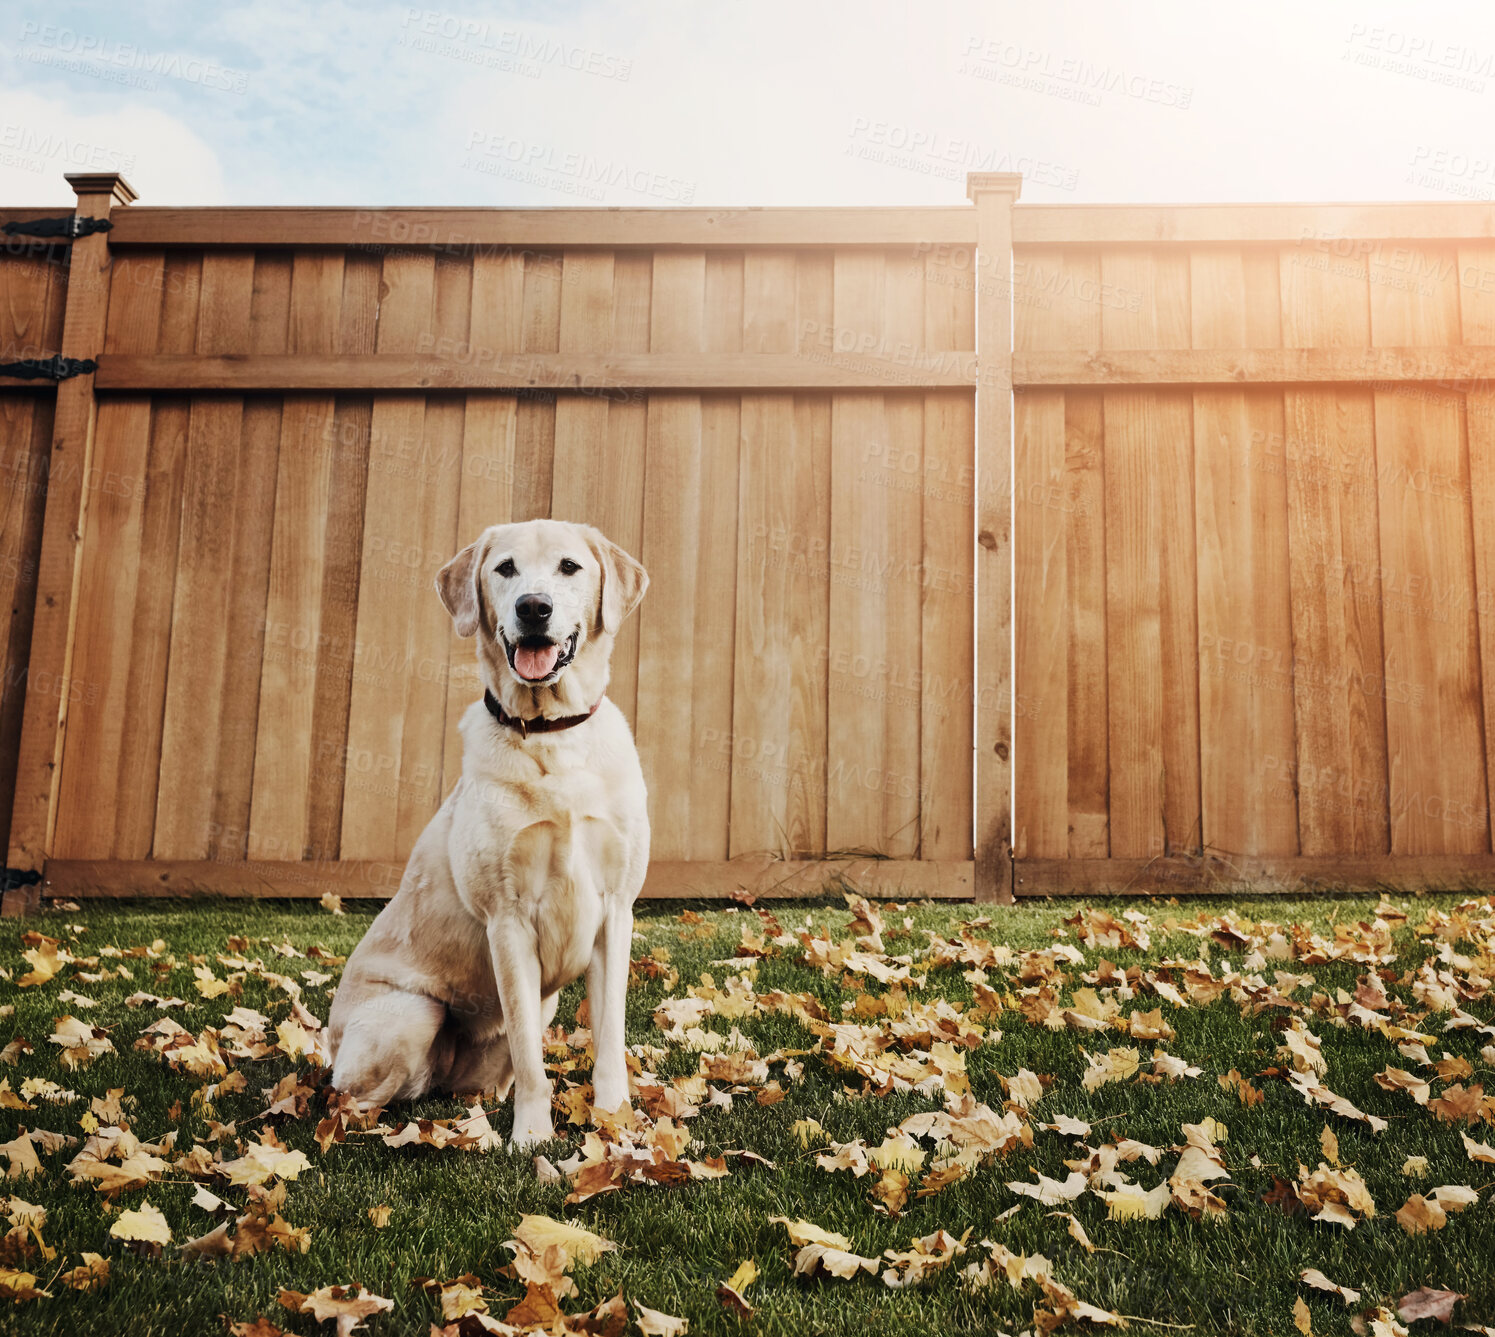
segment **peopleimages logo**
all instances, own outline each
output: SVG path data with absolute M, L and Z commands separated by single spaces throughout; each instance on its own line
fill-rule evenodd
M 1064 56 L 1007 39 L 971 36 L 964 40 L 958 72 L 974 78 L 1042 93 L 1091 106 L 1099 106 L 1106 95 L 1118 95 L 1164 107 L 1187 110 L 1192 102 L 1194 87 L 1110 64 L 1100 65 L 1076 57 Z
M 463 166 L 476 171 L 502 176 L 601 201 L 610 189 L 687 206 L 693 202 L 697 183 L 630 163 L 600 158 L 591 154 L 565 150 L 497 132 L 474 131 L 469 134 Z
M 509 27 L 503 27 L 441 11 L 408 8 L 398 45 L 499 68 L 512 68 L 527 75 L 537 76 L 546 68 L 559 68 L 626 83 L 631 77 L 632 60 L 607 51 Z
M 1026 183 L 1073 191 L 1078 185 L 1078 171 L 1043 159 L 990 146 L 928 127 L 920 127 L 856 116 L 845 153 L 860 160 L 891 166 L 942 179 L 963 181 L 969 172 L 1021 172 Z
M 21 44 L 32 44 L 22 57 L 33 64 L 61 65 L 75 72 L 90 73 L 109 69 L 141 75 L 175 79 L 216 90 L 244 94 L 249 86 L 249 74 L 197 57 L 157 51 L 64 27 L 27 20 L 22 24 L 20 38 Z M 150 91 L 155 84 L 135 79 L 134 84 Z

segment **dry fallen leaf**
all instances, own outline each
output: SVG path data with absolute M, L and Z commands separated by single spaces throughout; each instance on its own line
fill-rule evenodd
M 52 1293 L 37 1287 L 38 1278 L 35 1274 L 8 1266 L 0 1265 L 0 1300 L 8 1299 L 17 1303 L 40 1298 L 51 1298 Z
M 375 1229 L 382 1229 L 388 1226 L 393 1209 L 388 1205 L 378 1205 L 368 1208 L 368 1215 Z
M 1452 1323 L 1452 1309 L 1458 1300 L 1464 1298 L 1463 1294 L 1449 1290 L 1424 1287 L 1410 1293 L 1397 1302 L 1397 1314 L 1405 1323 L 1412 1323 L 1424 1318 L 1433 1318 L 1445 1324 Z
M 584 1265 L 594 1264 L 603 1253 L 616 1250 L 618 1246 L 613 1242 L 582 1228 L 541 1215 L 522 1215 L 519 1226 L 515 1230 L 515 1237 L 530 1248 L 535 1254 L 543 1254 L 547 1248 L 556 1247 L 561 1250 L 569 1265 L 578 1262 Z
M 876 1276 L 879 1265 L 878 1259 L 860 1256 L 846 1250 L 823 1244 L 807 1244 L 796 1252 L 794 1263 L 794 1275 L 813 1275 L 819 1269 L 841 1279 L 854 1278 L 860 1269 Z
M 722 1306 L 742 1319 L 750 1319 L 755 1312 L 744 1296 L 745 1289 L 757 1278 L 758 1272 L 756 1264 L 751 1258 L 741 1263 L 729 1279 L 717 1288 L 716 1295 Z
M 1340 1296 L 1347 1308 L 1352 1306 L 1360 1299 L 1361 1291 L 1331 1282 L 1321 1271 L 1311 1268 L 1301 1270 L 1300 1281 L 1308 1286 Z
M 72 1289 L 83 1291 L 101 1289 L 108 1284 L 110 1275 L 110 1260 L 96 1253 L 86 1252 L 81 1253 L 82 1264 L 62 1273 L 58 1279 L 60 1283 Z
M 278 1297 L 283 1305 L 294 1312 L 309 1313 L 320 1322 L 332 1321 L 336 1323 L 337 1337 L 345 1337 L 355 1329 L 362 1326 L 362 1320 L 376 1313 L 393 1309 L 393 1301 L 365 1291 L 356 1285 L 340 1286 L 335 1285 L 322 1287 L 308 1295 L 282 1289 Z
M 683 1337 L 689 1330 L 688 1320 L 671 1316 L 649 1308 L 635 1300 L 636 1322 L 644 1337 Z
M 162 1212 L 146 1200 L 139 1209 L 122 1211 L 108 1233 L 118 1239 L 163 1245 L 170 1243 L 170 1228 Z

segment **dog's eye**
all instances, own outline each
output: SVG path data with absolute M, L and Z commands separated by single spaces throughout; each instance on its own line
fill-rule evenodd
M 511 578 L 517 574 L 517 569 L 512 559 L 506 559 L 495 568 L 496 573 L 505 578 Z
M 564 558 L 559 564 L 559 570 L 562 574 L 571 575 L 582 569 L 580 563 L 568 558 Z

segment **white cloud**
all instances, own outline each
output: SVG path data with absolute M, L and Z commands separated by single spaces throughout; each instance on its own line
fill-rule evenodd
M 121 172 L 141 196 L 142 202 L 208 204 L 223 202 L 223 173 L 216 153 L 197 133 L 172 115 L 147 107 L 124 105 L 109 113 L 79 113 L 62 97 L 11 89 L 0 100 L 0 200 L 20 206 L 70 204 L 76 199 L 63 174 L 82 172 Z

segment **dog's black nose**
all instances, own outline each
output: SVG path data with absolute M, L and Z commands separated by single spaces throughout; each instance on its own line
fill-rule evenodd
M 532 593 L 523 595 L 516 601 L 515 607 L 519 620 L 526 624 L 541 624 L 548 620 L 553 611 L 553 604 L 551 599 L 545 595 Z

